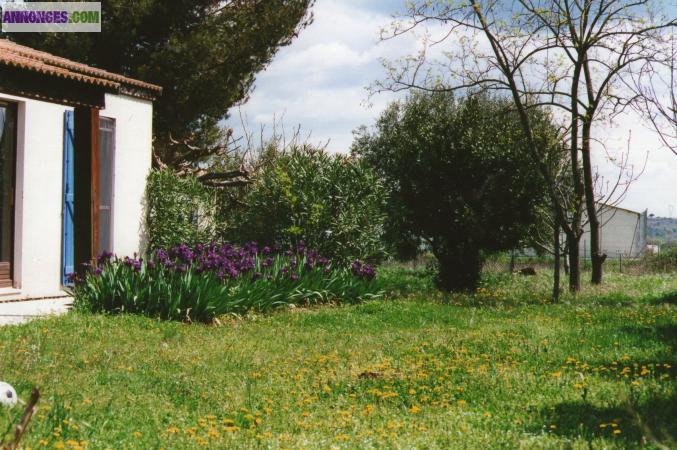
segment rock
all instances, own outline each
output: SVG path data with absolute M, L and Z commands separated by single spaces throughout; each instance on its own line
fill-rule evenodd
M 535 268 L 531 267 L 527 267 L 518 271 L 519 274 L 526 276 L 534 276 L 536 275 L 536 271 Z

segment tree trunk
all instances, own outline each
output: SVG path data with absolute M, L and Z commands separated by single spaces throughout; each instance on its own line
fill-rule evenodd
M 567 241 L 569 256 L 569 288 L 572 293 L 577 293 L 580 289 L 580 261 L 579 246 L 580 236 L 576 237 L 572 235 L 567 237 Z
M 590 230 L 590 252 L 592 268 L 592 275 L 591 282 L 594 284 L 601 284 L 603 273 L 603 264 L 605 257 L 601 254 L 600 235 L 600 225 L 596 209 L 595 196 L 592 172 L 590 141 L 592 123 L 588 117 L 583 123 L 582 142 L 582 155 L 584 174 L 584 184 L 586 209 Z
M 441 289 L 447 292 L 454 291 L 474 291 L 477 287 L 480 278 L 482 263 L 480 252 L 475 249 L 454 249 L 453 254 L 436 255 L 439 265 L 438 280 L 438 284 Z
M 592 266 L 592 275 L 591 280 L 592 284 L 601 284 L 603 273 L 603 263 L 606 256 L 601 254 L 600 235 L 600 224 L 597 215 L 591 160 L 591 131 L 595 112 L 599 101 L 595 99 L 595 92 L 593 86 L 592 72 L 589 65 L 588 52 L 589 48 L 583 48 L 578 51 L 583 55 L 583 65 L 588 104 L 583 120 L 582 133 L 582 146 L 581 144 L 584 178 L 584 185 L 586 206 L 590 230 L 590 251 Z
M 558 302 L 560 295 L 560 227 L 558 222 L 555 222 L 553 237 L 554 251 L 554 260 L 553 283 L 553 302 Z

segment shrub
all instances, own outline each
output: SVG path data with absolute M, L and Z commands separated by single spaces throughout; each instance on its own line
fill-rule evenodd
M 206 187 L 193 176 L 181 177 L 171 170 L 153 170 L 148 178 L 147 189 L 147 224 L 150 249 L 167 248 L 185 242 L 207 242 L 213 239 L 217 225 L 213 218 L 213 212 L 216 208 L 217 197 L 211 189 Z
M 385 256 L 382 238 L 384 228 L 386 195 L 381 182 L 367 166 L 357 159 L 341 155 L 331 155 L 324 151 L 305 146 L 292 148 L 288 153 L 278 153 L 260 172 L 245 201 L 247 205 L 238 221 L 239 229 L 238 239 L 265 242 L 279 241 L 286 245 L 292 245 L 301 240 L 325 255 L 344 265 L 355 259 L 374 262 Z
M 677 272 L 677 247 L 671 247 L 663 246 L 659 254 L 647 254 L 644 259 L 645 268 L 652 272 Z
M 243 313 L 249 310 L 266 311 L 288 304 L 299 305 L 334 301 L 341 302 L 354 302 L 379 296 L 374 281 L 375 273 L 372 266 L 355 260 L 350 269 L 337 268 L 326 258 L 319 256 L 316 251 L 307 249 L 301 244 L 294 250 L 281 251 L 278 246 L 259 249 L 255 242 L 239 247 L 231 245 L 178 245 L 168 250 L 158 249 L 149 260 L 128 258 L 120 259 L 106 253 L 99 257 L 97 263 L 81 278 L 73 274 L 75 307 L 94 312 L 123 313 L 136 313 L 164 319 L 208 322 L 225 313 Z

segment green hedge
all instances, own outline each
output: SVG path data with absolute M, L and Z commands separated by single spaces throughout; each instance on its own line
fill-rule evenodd
M 324 150 L 303 146 L 277 156 L 259 175 L 246 197 L 246 206 L 237 222 L 239 238 L 241 242 L 253 240 L 263 243 L 279 242 L 284 245 L 292 245 L 301 241 L 328 257 L 344 263 L 357 259 L 374 262 L 384 257 L 385 253 L 383 241 L 386 195 L 383 186 L 372 170 L 358 159 L 338 154 L 330 154 Z
M 147 223 L 150 249 L 167 248 L 183 243 L 207 242 L 215 238 L 216 229 L 218 225 L 214 218 L 214 213 L 217 209 L 217 194 L 211 189 L 204 186 L 193 176 L 180 177 L 170 170 L 155 170 L 149 175 L 147 187 Z

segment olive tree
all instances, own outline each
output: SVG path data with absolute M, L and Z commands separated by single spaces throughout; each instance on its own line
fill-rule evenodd
M 417 236 L 428 244 L 438 262 L 438 283 L 443 290 L 470 290 L 477 286 L 484 258 L 489 253 L 511 249 L 521 242 L 537 217 L 537 207 L 545 197 L 545 184 L 536 169 L 517 115 L 510 111 L 510 101 L 484 96 L 456 99 L 449 92 L 427 93 L 412 93 L 405 101 L 392 103 L 382 114 L 373 129 L 362 128 L 358 131 L 352 150 L 374 168 L 383 180 L 391 199 L 390 222 L 399 224 L 403 235 Z M 540 124 L 534 136 L 540 144 L 552 148 L 556 134 L 544 112 L 534 110 L 529 114 Z

